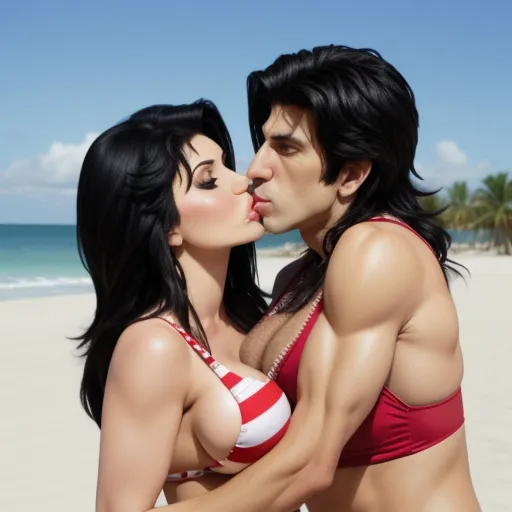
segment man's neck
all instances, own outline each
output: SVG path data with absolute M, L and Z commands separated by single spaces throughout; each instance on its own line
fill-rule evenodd
M 321 257 L 325 258 L 325 252 L 323 246 L 326 234 L 343 216 L 346 212 L 349 206 L 344 206 L 338 203 L 336 203 L 328 213 L 317 218 L 311 219 L 303 226 L 299 228 L 300 233 L 302 238 L 307 245 Z

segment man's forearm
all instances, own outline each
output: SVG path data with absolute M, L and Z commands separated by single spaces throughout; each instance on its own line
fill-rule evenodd
M 325 431 L 327 400 L 335 351 L 335 346 L 329 336 L 324 334 L 324 330 L 320 330 L 307 346 L 302 357 L 298 380 L 298 402 L 291 419 L 289 428 L 284 437 L 272 451 L 218 488 L 206 494 L 169 507 L 169 512 L 259 512 L 289 512 L 295 510 L 312 495 L 324 489 L 330 478 L 329 467 L 334 471 L 336 466 L 331 465 L 326 469 L 318 455 L 327 448 L 322 448 Z M 322 326 L 322 322 L 317 322 L 316 329 Z M 154 512 L 166 512 L 165 508 Z
M 307 469 L 314 456 L 315 450 L 319 442 L 322 429 L 323 416 L 319 403 L 315 407 L 299 403 L 292 418 L 289 430 L 279 444 L 267 455 L 215 490 L 187 501 L 152 510 L 151 512 L 200 512 L 260 512 L 289 512 L 298 508 L 310 496 L 319 490 L 319 482 L 308 475 Z
M 242 473 L 236 477 L 236 486 L 228 485 L 235 482 L 235 478 L 218 488 L 204 495 L 176 504 L 151 510 L 150 512 L 203 512 L 207 510 L 211 512 L 288 512 L 298 509 L 305 500 L 307 496 L 297 495 L 291 497 L 289 493 L 284 501 L 279 498 L 292 485 L 296 475 L 281 476 L 272 480 L 268 480 L 268 475 L 264 478 L 241 478 L 247 476 Z

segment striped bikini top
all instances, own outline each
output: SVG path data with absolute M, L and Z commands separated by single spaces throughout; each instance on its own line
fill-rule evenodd
M 231 462 L 249 464 L 256 462 L 272 449 L 283 437 L 289 425 L 291 414 L 291 408 L 286 396 L 276 383 L 272 379 L 265 382 L 251 377 L 242 377 L 232 372 L 215 360 L 213 356 L 181 327 L 169 319 L 161 318 L 174 328 L 191 348 L 198 354 L 218 377 L 234 398 L 239 405 L 241 416 L 241 427 L 239 436 L 235 445 L 226 459 Z M 189 471 L 168 475 L 167 481 L 181 481 L 200 477 L 214 468 L 224 466 L 221 462 L 217 462 L 213 465 L 202 470 Z

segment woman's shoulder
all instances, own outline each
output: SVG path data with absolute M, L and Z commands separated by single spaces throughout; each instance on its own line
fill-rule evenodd
M 129 393 L 135 391 L 155 396 L 188 382 L 190 375 L 190 357 L 191 351 L 178 332 L 161 319 L 153 318 L 136 322 L 125 329 L 117 342 L 109 369 L 109 381 Z

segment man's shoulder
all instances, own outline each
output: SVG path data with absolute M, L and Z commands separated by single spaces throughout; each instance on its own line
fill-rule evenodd
M 394 267 L 417 262 L 416 254 L 411 244 L 407 242 L 401 234 L 385 229 L 381 229 L 379 225 L 369 222 L 363 222 L 355 225 L 346 230 L 341 237 L 332 252 L 328 267 L 340 266 L 350 262 L 359 268 L 365 264 L 380 267 Z
M 370 312 L 374 310 L 385 315 L 391 315 L 393 310 L 402 315 L 402 306 L 406 304 L 413 306 L 417 301 L 420 289 L 417 285 L 418 277 L 421 273 L 420 263 L 411 245 L 398 233 L 383 229 L 369 223 L 354 226 L 345 232 L 336 245 L 329 261 L 324 283 L 324 305 L 326 310 L 336 311 L 337 316 L 340 309 L 347 310 L 354 306 L 365 309 L 365 316 L 371 316 Z M 348 316 L 357 314 L 355 308 Z

